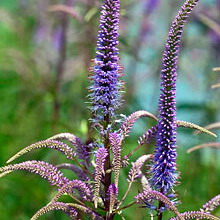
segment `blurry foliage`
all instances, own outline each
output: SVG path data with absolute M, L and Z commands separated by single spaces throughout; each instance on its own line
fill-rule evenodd
M 48 0 L 0 0 L 0 7 L 0 149 L 0 167 L 13 154 L 26 145 L 53 135 L 55 133 L 70 132 L 82 137 L 87 132 L 89 113 L 84 104 L 87 100 L 88 70 L 94 53 L 100 2 L 92 0 L 74 1 L 73 8 L 74 15 L 68 14 L 66 57 L 63 63 L 63 68 L 57 98 L 55 88 L 59 56 L 59 51 L 63 12 L 57 11 L 48 11 L 50 5 L 64 4 L 68 1 Z M 166 38 L 168 27 L 179 4 L 176 0 L 163 1 L 141 0 L 137 1 L 130 0 L 122 3 L 121 35 L 120 39 L 121 61 L 124 67 L 125 79 L 127 87 L 124 106 L 129 110 L 123 114 L 132 112 L 139 109 L 144 109 L 155 112 L 159 93 L 159 77 L 163 47 Z M 178 111 L 178 118 L 204 125 L 220 120 L 219 89 L 211 89 L 211 85 L 216 83 L 220 72 L 213 72 L 212 68 L 220 65 L 220 49 L 219 20 L 220 0 L 203 0 L 187 28 L 183 41 L 182 51 L 181 51 L 177 97 Z M 179 168 L 182 174 L 181 186 L 178 190 L 184 205 L 180 205 L 182 210 L 196 210 L 208 199 L 219 193 L 220 166 L 219 151 L 206 149 L 187 155 L 185 150 L 192 146 L 206 141 L 206 135 L 195 136 L 189 139 L 187 133 L 192 131 L 185 129 L 179 129 Z M 53 196 L 48 192 L 50 186 L 35 176 L 28 176 L 24 173 L 22 179 L 20 174 L 14 174 L 1 180 L 0 189 L 0 219 L 7 219 L 26 220 Z M 51 154 L 43 153 L 39 150 L 34 158 L 50 161 L 56 163 L 60 160 L 55 153 Z M 136 134 L 140 134 L 149 126 L 148 121 L 142 120 L 135 127 Z M 63 214 L 54 211 L 41 219 L 67 219 Z M 55 98 L 59 103 L 57 119 L 53 119 Z M 133 142 L 128 142 L 127 147 L 136 145 L 137 135 L 133 135 Z M 126 219 L 131 219 L 131 212 L 138 213 L 135 207 L 127 214 Z M 141 150 L 139 154 L 147 151 L 152 153 L 153 147 Z M 154 5 L 150 5 L 154 2 L 158 3 Z M 146 219 L 150 218 L 146 214 Z

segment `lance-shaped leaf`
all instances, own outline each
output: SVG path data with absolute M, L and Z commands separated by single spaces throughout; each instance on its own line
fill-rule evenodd
M 128 177 L 128 182 L 132 182 L 136 179 L 141 177 L 142 176 L 142 172 L 141 170 L 143 166 L 146 161 L 153 158 L 153 155 L 144 155 L 140 157 L 135 161 L 137 162 L 132 163 L 132 167 L 129 172 Z
M 97 208 L 99 197 L 100 186 L 102 175 L 104 172 L 104 165 L 106 158 L 108 155 L 108 153 L 106 149 L 104 148 L 99 148 L 96 154 L 96 162 L 95 173 L 94 180 L 95 178 L 94 187 L 94 199 L 93 197 L 95 208 Z
M 121 135 L 125 137 L 129 134 L 133 126 L 137 119 L 144 117 L 149 117 L 157 121 L 157 117 L 152 114 L 146 111 L 142 110 L 139 111 L 137 111 L 133 113 L 125 119 L 125 120 L 120 129 Z
M 31 219 L 32 220 L 36 220 L 41 216 L 47 213 L 48 212 L 56 210 L 60 210 L 64 212 L 72 219 L 76 219 L 78 213 L 77 212 L 74 208 L 65 203 L 61 202 L 55 202 L 57 203 L 52 203 L 47 205 L 43 207 L 38 211 L 37 212 Z
M 80 138 L 79 138 L 74 135 L 70 133 L 62 133 L 55 135 L 49 138 L 48 140 L 66 140 L 73 144 L 75 147 L 76 153 L 79 159 L 81 159 L 85 161 L 83 162 L 87 162 L 88 165 L 89 163 L 89 151 L 88 146 L 84 145 Z
M 210 131 L 205 128 L 190 122 L 183 121 L 179 121 L 178 119 L 177 124 L 178 127 L 183 127 L 195 129 L 201 132 L 208 134 L 212 136 L 217 137 L 217 135 Z
M 115 186 L 117 187 L 118 186 L 119 176 L 121 165 L 121 144 L 122 142 L 121 135 L 115 132 L 116 133 L 110 133 L 109 136 L 110 143 L 112 147 L 113 157 L 113 170 L 115 174 L 114 178 L 115 182 Z
M 62 153 L 69 159 L 73 159 L 75 157 L 75 153 L 71 147 L 70 147 L 66 144 L 62 142 L 54 140 L 43 140 L 45 141 L 40 141 L 31 145 L 28 146 L 23 149 L 16 154 L 7 161 L 7 163 L 9 163 L 21 156 L 31 151 L 32 150 L 42 148 L 49 148 L 54 149 Z
M 219 220 L 220 218 L 219 218 L 208 213 L 197 211 L 188 211 L 190 212 L 185 212 L 180 214 L 181 216 L 184 220 L 193 219 L 197 219 L 212 220 Z M 170 220 L 178 220 L 178 219 L 176 216 L 175 218 L 171 218 Z
M 7 174 L 13 171 L 18 170 L 26 170 L 33 173 L 40 175 L 43 178 L 48 180 L 48 181 L 51 185 L 55 185 L 59 187 L 61 187 L 69 182 L 69 180 L 65 177 L 63 175 L 56 167 L 48 163 L 41 161 L 37 161 L 33 160 L 31 161 L 27 161 L 17 164 L 10 165 L 3 167 L 0 168 L 0 172 L 2 172 L 2 174 Z
M 206 212 L 210 212 L 212 211 L 219 206 L 220 206 L 220 195 L 218 195 L 216 196 L 209 201 L 205 204 L 204 203 L 203 208 L 202 212 L 204 210 Z
M 115 204 L 117 200 L 118 193 L 118 189 L 115 184 L 111 184 L 109 187 L 108 191 L 109 201 L 109 213 L 111 214 L 114 208 Z
M 90 217 L 91 215 L 91 219 L 96 220 L 103 220 L 103 218 L 99 216 L 96 212 L 93 211 L 89 208 L 82 205 L 81 205 L 74 203 L 68 203 L 68 205 L 76 209 L 82 211 L 80 212 L 84 212 L 84 213 L 89 215 Z
M 218 142 L 210 142 L 208 143 L 207 143 L 195 146 L 187 150 L 187 153 L 190 153 L 196 150 L 204 148 L 220 148 L 220 143 Z
M 72 164 L 66 163 L 62 164 L 55 166 L 59 169 L 65 169 L 73 171 L 77 176 L 79 180 L 86 181 L 90 181 L 89 177 L 86 174 L 82 169 Z
M 60 197 L 66 193 L 69 194 L 73 194 L 74 196 L 74 191 L 72 190 L 77 189 L 79 191 L 80 195 L 81 196 L 83 200 L 91 201 L 92 197 L 92 196 L 91 192 L 88 186 L 83 182 L 79 180 L 74 180 L 70 181 L 66 184 L 61 187 L 58 192 L 52 199 L 50 203 L 54 203 L 57 202 Z
M 176 218 L 180 220 L 184 220 L 184 219 L 180 214 L 178 210 L 174 205 L 172 201 L 169 200 L 166 196 L 161 193 L 157 191 L 143 191 L 143 192 L 138 194 L 135 198 L 136 202 L 139 204 L 144 202 L 144 203 L 149 201 L 150 200 L 156 200 L 161 202 L 165 204 L 168 209 L 174 212 L 178 218 Z

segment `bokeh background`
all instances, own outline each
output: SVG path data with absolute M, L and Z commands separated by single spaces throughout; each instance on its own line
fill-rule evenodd
M 88 107 L 88 69 L 94 56 L 100 5 L 102 1 L 86 0 L 0 0 L 0 166 L 4 166 L 8 158 L 25 146 L 61 132 L 71 132 L 82 138 L 86 139 L 90 114 Z M 123 108 L 117 113 L 127 115 L 136 110 L 144 109 L 157 115 L 157 106 L 159 94 L 161 60 L 169 26 L 183 1 L 175 0 L 129 0 L 122 1 L 120 37 L 120 51 L 121 63 L 124 68 L 124 80 L 126 84 Z M 183 38 L 180 58 L 177 97 L 178 119 L 192 122 L 203 126 L 220 120 L 220 89 L 211 89 L 211 85 L 220 81 L 220 72 L 211 71 L 215 67 L 220 66 L 220 0 L 201 0 L 185 29 Z M 181 174 L 180 185 L 176 188 L 182 203 L 179 206 L 181 211 L 190 210 L 198 210 L 207 200 L 220 193 L 220 150 L 214 149 L 205 149 L 189 154 L 185 153 L 188 148 L 205 142 L 220 141 L 203 134 L 195 135 L 192 130 L 180 128 L 178 132 L 178 163 Z M 36 175 L 21 171 L 0 179 L 0 220 L 7 220 L 11 219 L 22 220 L 29 219 L 40 208 L 45 205 L 54 194 L 56 189 L 52 190 L 48 183 Z M 64 157 L 50 150 L 39 150 L 22 157 L 16 161 L 31 159 L 45 160 L 55 164 L 65 161 Z M 136 125 L 131 136 L 126 142 L 124 150 L 128 151 L 136 146 L 138 137 L 155 122 L 148 119 L 141 119 Z M 125 219 L 136 219 L 150 219 L 145 209 L 139 209 L 135 207 L 125 213 Z M 46 214 L 42 219 L 68 219 L 64 214 L 56 212 Z M 153 145 L 144 147 L 139 153 L 134 155 L 134 160 L 142 153 L 153 152 Z M 125 192 L 127 169 L 121 176 L 123 186 L 119 193 Z M 139 186 L 135 185 L 127 202 L 138 192 Z M 220 209 L 215 213 L 220 216 Z M 216 134 L 220 134 L 216 129 Z

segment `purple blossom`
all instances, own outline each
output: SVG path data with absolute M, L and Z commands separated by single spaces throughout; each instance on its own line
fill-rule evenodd
M 72 164 L 65 163 L 63 164 L 62 164 L 55 166 L 59 169 L 67 169 L 72 171 L 76 174 L 79 179 L 80 180 L 84 181 L 88 181 L 90 180 L 86 173 L 80 168 Z
M 119 176 L 121 165 L 121 144 L 122 142 L 121 135 L 116 132 L 109 134 L 109 140 L 112 147 L 113 157 L 113 163 L 112 161 L 113 169 L 115 174 L 114 178 L 115 182 L 115 185 L 118 186 Z
M 154 187 L 164 193 L 168 193 L 169 190 L 175 185 L 177 177 L 176 170 L 176 127 L 177 129 L 176 120 L 176 99 L 175 101 L 176 93 L 177 65 L 180 42 L 184 24 L 198 1 L 199 0 L 187 0 L 184 4 L 173 22 L 171 27 L 169 33 L 163 56 L 163 65 L 161 73 L 161 93 L 159 103 L 159 117 L 157 139 L 154 159 L 152 183 L 153 183 Z
M 120 104 L 120 91 L 121 83 L 119 79 L 120 75 L 120 68 L 118 64 L 119 59 L 118 54 L 118 47 L 117 49 L 118 42 L 119 16 L 120 4 L 120 0 L 104 0 L 104 4 L 102 8 L 100 19 L 100 30 L 98 35 L 96 56 L 94 61 L 93 76 L 90 78 L 93 80 L 93 84 L 91 87 L 92 95 L 91 93 L 90 97 L 92 104 L 92 108 L 94 119 L 100 121 L 107 117 L 108 121 L 114 114 L 115 110 Z
M 115 203 L 117 199 L 118 194 L 118 190 L 115 184 L 111 184 L 108 189 L 109 201 L 109 212 L 112 213 Z
M 100 186 L 102 175 L 104 171 L 104 166 L 105 160 L 108 155 L 108 153 L 106 149 L 104 148 L 99 148 L 96 154 L 96 162 L 95 175 L 94 180 L 95 178 L 94 189 L 94 203 L 96 208 L 97 206 L 98 200 L 100 188 Z
M 3 172 L 9 173 L 16 170 L 26 170 L 33 173 L 40 175 L 42 178 L 47 179 L 50 184 L 52 185 L 56 185 L 57 187 L 61 187 L 69 182 L 69 180 L 65 177 L 63 175 L 56 167 L 48 163 L 41 161 L 37 161 L 33 160 L 31 161 L 27 161 L 17 164 L 10 165 L 3 167 L 0 168 L 0 172 L 5 173 Z

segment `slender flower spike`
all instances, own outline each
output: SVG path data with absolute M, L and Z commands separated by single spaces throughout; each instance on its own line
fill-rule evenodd
M 176 183 L 177 176 L 176 173 L 176 130 L 177 126 L 176 121 L 176 99 L 175 101 L 176 93 L 177 65 L 181 37 L 184 25 L 189 15 L 196 5 L 199 0 L 187 0 L 184 4 L 173 22 L 171 27 L 169 33 L 163 56 L 163 65 L 161 73 L 161 93 L 159 103 L 159 118 L 158 127 L 157 140 L 154 159 L 154 164 L 152 170 L 153 174 L 152 181 L 154 188 L 166 194 Z
M 91 79 L 93 80 L 93 84 L 91 87 L 92 94 L 90 96 L 92 104 L 92 110 L 94 114 L 96 120 L 100 121 L 107 117 L 111 117 L 114 116 L 115 109 L 120 105 L 120 94 L 121 82 L 119 79 L 120 75 L 120 68 L 118 64 L 118 47 L 117 49 L 118 42 L 119 16 L 120 4 L 120 0 L 104 0 L 104 4 L 102 8 L 100 19 L 100 29 L 97 42 L 97 50 L 96 54 L 94 67 L 92 71 L 94 73 Z
M 138 194 L 135 198 L 136 202 L 139 204 L 145 202 L 143 203 L 147 203 L 152 200 L 157 200 L 165 204 L 169 210 L 170 210 L 175 213 L 179 220 L 184 220 L 184 219 L 180 214 L 178 210 L 175 206 L 172 201 L 170 201 L 168 197 L 167 197 L 161 193 L 157 191 L 153 191 L 149 190 L 151 191 L 143 191 L 143 192 Z
M 102 174 L 104 171 L 104 166 L 105 160 L 108 155 L 107 150 L 104 148 L 99 148 L 96 154 L 96 163 L 95 174 L 94 193 L 94 199 L 93 197 L 95 207 L 97 208 L 97 206 L 99 198 L 100 185 L 102 176 Z
M 113 169 L 115 174 L 114 178 L 116 187 L 118 187 L 119 176 L 120 172 L 121 164 L 121 142 L 122 142 L 120 134 L 119 134 L 115 132 L 114 133 L 110 133 L 109 136 L 110 143 L 112 147 L 113 157 Z
M 56 167 L 48 163 L 41 161 L 37 161 L 33 160 L 31 161 L 27 161 L 17 164 L 10 165 L 2 167 L 0 167 L 0 172 L 4 174 L 7 174 L 13 171 L 18 170 L 26 170 L 33 173 L 40 175 L 43 178 L 47 180 L 52 185 L 56 185 L 57 187 L 61 187 L 66 184 L 69 183 L 69 180 L 65 177 L 63 175 Z M 1 174 L 1 176 L 5 176 L 3 175 Z
M 209 201 L 205 204 L 203 206 L 203 210 L 205 210 L 205 212 L 210 212 L 214 210 L 215 208 L 220 206 L 220 195 L 218 195 L 216 196 Z
M 112 213 L 115 203 L 117 199 L 118 194 L 118 190 L 116 186 L 114 185 L 116 184 L 111 184 L 109 187 L 108 191 L 110 203 L 109 201 L 109 213 Z
M 78 213 L 77 212 L 73 207 L 69 206 L 65 203 L 61 202 L 55 202 L 57 203 L 52 203 L 46 206 L 45 206 L 38 211 L 31 219 L 32 220 L 36 220 L 41 216 L 50 211 L 57 210 L 61 210 L 66 213 L 70 218 L 71 216 L 71 219 L 75 219 L 76 218 Z

